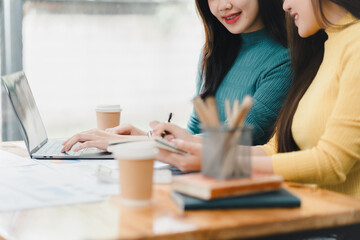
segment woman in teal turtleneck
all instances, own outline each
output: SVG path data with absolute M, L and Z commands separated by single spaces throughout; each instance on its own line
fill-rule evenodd
M 224 103 L 226 98 L 232 102 L 237 99 L 241 102 L 245 95 L 249 94 L 254 97 L 255 103 L 246 120 L 246 124 L 251 124 L 254 128 L 254 144 L 261 144 L 266 143 L 272 133 L 277 116 L 291 84 L 290 63 L 287 46 L 284 14 L 282 10 L 282 0 L 210 0 L 206 1 L 196 0 L 197 8 L 202 18 L 205 27 L 206 41 L 202 55 L 201 64 L 197 78 L 198 86 L 196 95 L 200 94 L 204 99 L 208 96 L 216 96 L 220 121 L 226 121 Z M 194 110 L 188 122 L 188 130 L 193 134 L 200 134 L 198 118 Z
M 251 94 L 254 99 L 254 105 L 246 120 L 246 124 L 254 125 L 254 145 L 263 144 L 267 142 L 271 135 L 279 111 L 291 85 L 291 79 L 290 62 L 287 47 L 285 24 L 285 15 L 282 9 L 282 0 L 196 0 L 196 6 L 205 28 L 205 42 L 199 65 L 199 72 L 197 78 L 198 85 L 196 95 L 200 94 L 203 99 L 209 96 L 215 96 L 217 101 L 220 120 L 225 122 L 224 103 L 226 98 L 232 102 L 237 98 L 240 102 L 246 94 Z M 105 131 L 92 130 L 78 134 L 65 142 L 63 151 L 68 151 L 80 139 L 88 144 L 78 146 L 75 150 L 79 150 L 84 147 L 94 146 L 105 150 L 109 139 L 115 140 L 116 135 L 146 135 L 146 132 L 127 124 Z M 199 121 L 194 111 L 188 121 L 188 131 L 194 134 L 200 133 Z

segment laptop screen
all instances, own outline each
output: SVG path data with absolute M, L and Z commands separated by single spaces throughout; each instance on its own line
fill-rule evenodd
M 19 72 L 5 76 L 2 79 L 10 99 L 10 101 L 14 109 L 22 128 L 21 130 L 25 139 L 24 139 L 28 146 L 30 153 L 35 148 L 40 145 L 43 141 L 47 139 L 46 131 L 44 126 L 39 112 L 34 99 L 28 82 L 23 71 Z

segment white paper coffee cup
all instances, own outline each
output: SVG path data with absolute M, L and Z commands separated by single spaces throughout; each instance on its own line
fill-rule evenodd
M 104 130 L 108 128 L 112 128 L 118 126 L 120 123 L 120 118 L 122 109 L 121 109 L 120 105 L 98 105 L 95 109 L 97 117 L 97 127 L 102 130 Z
M 120 144 L 118 148 L 115 148 L 113 152 L 119 164 L 119 172 L 120 178 L 119 178 L 121 189 L 121 203 L 128 206 L 146 206 L 151 204 L 153 179 L 153 167 L 155 158 L 159 150 L 154 146 L 153 142 L 140 141 L 124 144 Z

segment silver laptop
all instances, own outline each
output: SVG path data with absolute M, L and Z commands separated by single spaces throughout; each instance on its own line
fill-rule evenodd
M 2 82 L 9 97 L 9 99 L 19 123 L 19 126 L 28 151 L 31 158 L 42 159 L 77 159 L 81 158 L 86 159 L 113 159 L 113 157 L 110 153 L 93 148 L 88 148 L 78 152 L 74 152 L 60 153 L 63 146 L 61 140 L 49 140 L 38 109 L 34 99 L 27 79 L 23 71 L 22 71 L 2 77 Z

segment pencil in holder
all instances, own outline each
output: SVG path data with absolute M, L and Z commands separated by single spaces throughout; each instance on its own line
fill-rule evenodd
M 229 129 L 224 127 L 213 127 L 203 126 L 202 128 L 205 135 L 203 140 L 202 165 L 202 175 L 215 178 L 222 180 L 225 180 L 235 178 L 245 178 L 251 176 L 251 156 L 252 134 L 253 128 L 249 126 L 241 127 L 237 127 Z

